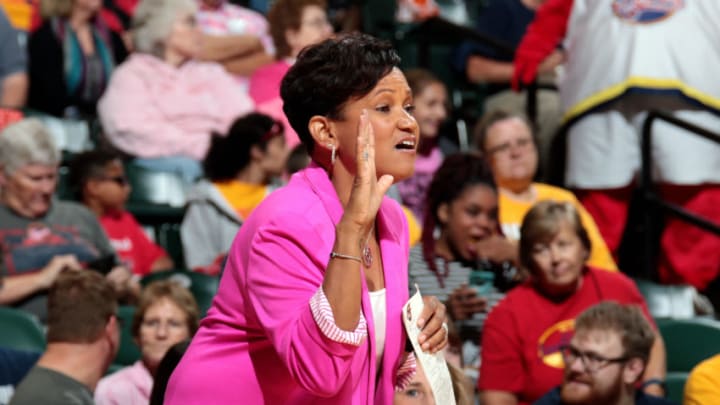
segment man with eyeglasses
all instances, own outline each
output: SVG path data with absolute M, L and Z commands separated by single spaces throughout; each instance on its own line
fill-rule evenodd
M 569 344 L 562 347 L 561 351 L 565 366 L 564 378 L 561 386 L 553 390 L 535 402 L 535 405 L 582 405 L 586 404 L 621 405 L 664 405 L 673 403 L 665 399 L 645 394 L 638 384 L 644 372 L 655 337 L 655 333 L 637 307 L 606 301 L 591 307 L 585 311 L 576 319 L 574 335 Z M 658 380 L 649 380 L 642 385 L 664 383 Z

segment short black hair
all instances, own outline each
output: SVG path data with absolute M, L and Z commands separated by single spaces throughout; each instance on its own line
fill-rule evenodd
M 400 64 L 400 58 L 389 42 L 361 33 L 352 33 L 328 39 L 318 44 L 305 48 L 300 54 L 296 62 L 282 79 L 280 93 L 284 103 L 283 109 L 291 125 L 307 148 L 309 153 L 313 153 L 314 142 L 307 126 L 311 118 L 317 115 L 340 119 L 340 112 L 348 101 L 365 96 L 376 86 L 378 82 Z
M 68 186 L 74 198 L 80 202 L 83 198 L 83 191 L 86 184 L 91 179 L 103 176 L 108 164 L 117 160 L 121 160 L 121 156 L 117 153 L 106 149 L 98 149 L 89 151 L 82 152 L 71 158 L 69 165 L 68 182 Z
M 269 140 L 277 136 L 283 136 L 283 125 L 267 115 L 259 113 L 250 113 L 235 120 L 225 137 L 217 133 L 213 134 L 210 147 L 203 162 L 203 167 L 206 177 L 212 181 L 225 181 L 233 179 L 249 164 L 251 156 L 251 148 L 256 145 L 264 151 Z

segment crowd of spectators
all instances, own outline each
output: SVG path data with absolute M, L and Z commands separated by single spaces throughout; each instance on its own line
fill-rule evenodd
M 48 346 L 40 357 L 0 351 L 0 363 L 22 364 L 8 380 L 13 404 L 38 403 L 62 391 L 84 404 L 148 403 L 163 355 L 180 342 L 177 364 L 203 317 L 191 290 L 176 281 L 142 282 L 155 274 L 193 271 L 217 278 L 245 271 L 228 261 L 235 237 L 266 199 L 294 180 L 318 175 L 323 164 L 344 158 L 332 142 L 351 122 L 332 114 L 366 96 L 376 82 L 352 93 L 340 77 L 324 79 L 338 94 L 325 94 L 298 79 L 281 94 L 283 81 L 306 49 L 369 25 L 374 2 L 318 0 L 231 1 L 225 0 L 0 0 L 0 305 L 30 314 L 45 328 Z M 446 352 L 459 404 L 477 400 L 486 405 L 538 403 L 592 403 L 611 391 L 584 392 L 572 384 L 604 378 L 594 371 L 621 363 L 624 383 L 612 388 L 641 404 L 648 395 L 665 395 L 666 351 L 650 306 L 632 278 L 639 270 L 623 268 L 622 248 L 641 249 L 631 230 L 634 189 L 640 186 L 641 132 L 651 110 L 663 110 L 694 126 L 720 133 L 720 87 L 710 77 L 708 66 L 720 65 L 720 52 L 712 41 L 720 34 L 713 16 L 720 15 L 720 3 L 713 0 L 658 2 L 607 0 L 507 0 L 467 1 L 459 21 L 452 1 L 395 1 L 396 47 L 400 49 L 431 20 L 457 28 L 448 65 L 453 78 L 429 66 L 399 65 L 414 99 L 406 109 L 415 119 L 402 130 L 418 137 L 394 148 L 416 148 L 414 175 L 391 186 L 386 195 L 400 204 L 403 222 L 408 224 L 407 292 L 437 297 L 447 308 L 449 346 Z M 659 196 L 716 225 L 720 224 L 720 144 L 668 123 L 653 125 L 652 172 Z M 673 216 L 659 216 L 658 256 L 651 259 L 656 282 L 685 285 L 708 297 L 716 314 L 720 312 L 720 235 Z M 172 222 L 180 242 L 173 246 L 157 236 L 147 213 L 129 204 L 135 186 L 128 165 L 178 178 L 185 206 Z M 705 360 L 690 377 L 684 403 L 696 405 L 718 402 L 717 357 Z M 120 345 L 117 305 L 136 308 L 129 333 L 142 354 L 136 363 L 106 376 Z M 397 386 L 396 405 L 433 395 L 421 367 L 410 386 Z M 315 106 L 309 95 L 339 96 L 349 92 L 321 121 L 298 115 Z M 474 117 L 458 117 L 458 86 L 483 93 Z M 562 184 L 550 184 L 549 167 L 555 161 L 565 161 Z M 529 94 L 538 83 L 536 117 L 527 118 Z M 311 125 L 329 122 L 322 142 L 317 142 Z M 460 121 L 471 124 L 468 143 L 460 141 Z M 331 173 L 333 183 L 353 172 Z M 643 343 L 625 339 L 631 333 L 642 335 Z M 591 342 L 612 341 L 596 350 Z M 308 234 L 302 243 L 310 245 L 316 235 Z M 84 353 L 71 363 L 61 358 Z M 166 385 L 170 375 L 157 376 Z

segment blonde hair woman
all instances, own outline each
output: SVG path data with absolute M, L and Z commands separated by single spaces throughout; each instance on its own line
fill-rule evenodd
M 588 307 L 606 300 L 639 306 L 648 320 L 652 322 L 646 303 L 633 281 L 622 273 L 605 271 L 586 265 L 591 247 L 591 242 L 575 207 L 569 202 L 542 201 L 536 204 L 526 215 L 522 223 L 519 255 L 521 263 L 530 272 L 530 278 L 524 283 L 514 288 L 490 312 L 483 328 L 480 377 L 478 384 L 482 404 L 525 404 L 534 402 L 562 382 L 564 365 L 559 348 L 573 336 L 575 318 Z M 644 375 L 644 380 L 665 379 L 665 352 L 661 336 L 657 333 Z
M 196 301 L 189 290 L 174 281 L 163 280 L 150 283 L 143 291 L 132 322 L 132 335 L 141 352 L 141 359 L 131 366 L 126 367 L 100 380 L 95 393 L 95 400 L 98 405 L 111 404 L 132 404 L 149 402 L 154 377 L 161 360 L 170 347 L 192 336 L 198 328 L 199 320 L 199 310 Z

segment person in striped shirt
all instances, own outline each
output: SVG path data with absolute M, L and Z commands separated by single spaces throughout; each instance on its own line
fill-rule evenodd
M 423 228 L 422 243 L 411 249 L 409 261 L 409 288 L 413 291 L 416 284 L 423 294 L 436 296 L 447 305 L 449 316 L 454 322 L 460 338 L 456 343 L 467 342 L 472 344 L 464 348 L 463 362 L 471 366 L 478 358 L 477 344 L 487 310 L 503 296 L 502 292 L 511 287 L 519 276 L 515 266 L 518 252 L 516 245 L 507 240 L 501 233 L 498 220 L 498 195 L 491 171 L 481 156 L 473 153 L 462 153 L 448 156 L 435 174 L 428 190 Z

